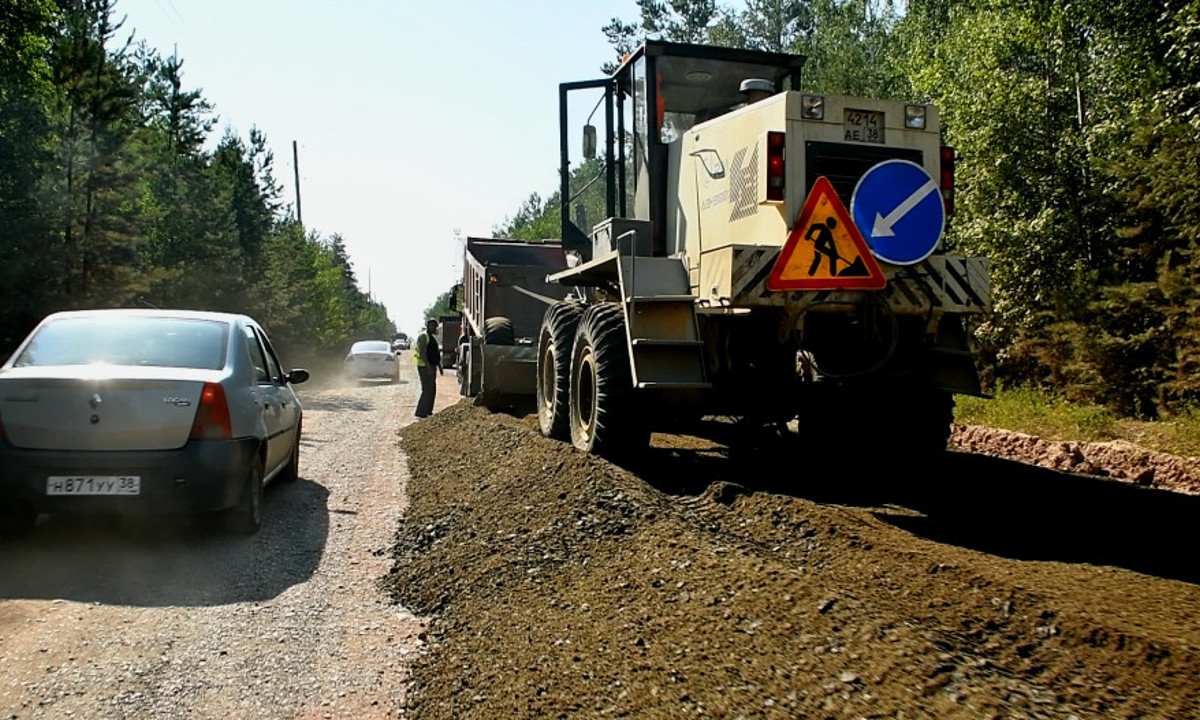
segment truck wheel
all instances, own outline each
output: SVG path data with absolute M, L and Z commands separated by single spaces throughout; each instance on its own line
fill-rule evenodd
M 540 429 L 544 436 L 565 441 L 570 440 L 570 397 L 571 353 L 584 307 L 575 302 L 560 302 L 551 306 L 545 314 L 539 336 L 537 363 L 536 403 Z
M 503 345 L 509 346 L 515 345 L 515 335 L 512 322 L 508 317 L 493 317 L 486 320 L 484 324 L 484 344 Z
M 581 318 L 572 352 L 570 388 L 570 432 L 572 444 L 580 450 L 610 458 L 615 458 L 631 454 L 648 445 L 649 433 L 640 418 L 633 390 L 623 311 L 615 302 L 590 306 Z

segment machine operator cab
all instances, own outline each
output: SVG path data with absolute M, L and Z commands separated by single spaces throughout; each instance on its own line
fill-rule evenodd
M 666 237 L 669 187 L 680 163 L 671 161 L 671 149 L 689 129 L 787 89 L 798 89 L 804 56 L 650 40 L 624 59 L 610 78 L 560 84 L 563 246 L 590 259 L 596 249 L 589 220 L 612 218 L 644 221 L 650 225 L 638 235 L 639 254 L 669 255 Z M 583 157 L 572 162 L 570 147 L 581 123 L 571 115 L 586 113 Z M 571 169 L 583 163 L 595 163 L 596 175 L 587 175 L 572 186 Z M 603 177 L 603 198 L 594 189 L 589 197 L 583 185 L 590 186 Z M 599 239 L 599 245 L 612 247 L 616 237 Z M 597 149 L 596 137 L 605 145 Z M 599 149 L 601 161 L 592 156 Z
M 564 249 L 586 261 L 618 248 L 628 254 L 686 258 L 695 288 L 700 285 L 702 257 L 734 245 L 781 246 L 817 177 L 826 177 L 847 208 L 859 180 L 872 167 L 889 159 L 919 164 L 937 182 L 949 213 L 952 188 L 952 150 L 942 147 L 936 109 L 931 106 L 845 96 L 800 93 L 804 56 L 650 40 L 625 59 L 608 79 L 560 84 L 561 213 Z M 572 163 L 571 148 L 581 126 L 586 126 L 583 159 Z

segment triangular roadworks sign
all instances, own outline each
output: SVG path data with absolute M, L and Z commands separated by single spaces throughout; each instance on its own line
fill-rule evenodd
M 820 176 L 816 181 L 785 243 L 766 283 L 767 289 L 772 291 L 852 289 L 883 289 L 886 285 L 886 278 L 851 216 L 826 177 Z

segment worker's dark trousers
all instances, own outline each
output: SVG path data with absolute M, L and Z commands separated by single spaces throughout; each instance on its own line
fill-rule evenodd
M 428 417 L 433 411 L 436 389 L 436 377 L 437 369 L 433 365 L 427 364 L 417 368 L 421 386 L 421 393 L 415 411 L 416 417 Z

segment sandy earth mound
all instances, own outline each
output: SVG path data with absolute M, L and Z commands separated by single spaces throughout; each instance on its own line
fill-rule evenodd
M 954 426 L 950 445 L 962 450 L 999 457 L 1004 457 L 1061 471 L 1110 477 L 1139 485 L 1200 495 L 1200 460 L 1151 451 L 1123 441 L 1096 443 L 1068 441 L 1048 441 L 1028 434 L 975 426 Z
M 1200 715 L 1200 571 L 1189 526 L 1200 511 L 1200 498 L 1063 473 L 973 454 L 953 453 L 936 467 L 901 469 L 893 463 L 867 464 L 868 453 L 816 462 L 813 448 L 743 455 L 696 437 L 655 435 L 651 452 L 625 469 L 539 436 L 534 417 L 512 417 L 460 404 L 402 431 L 411 471 L 410 508 L 401 527 L 385 589 L 412 612 L 435 616 L 431 648 L 416 669 L 410 718 L 714 717 L 727 718 L 1186 718 Z

